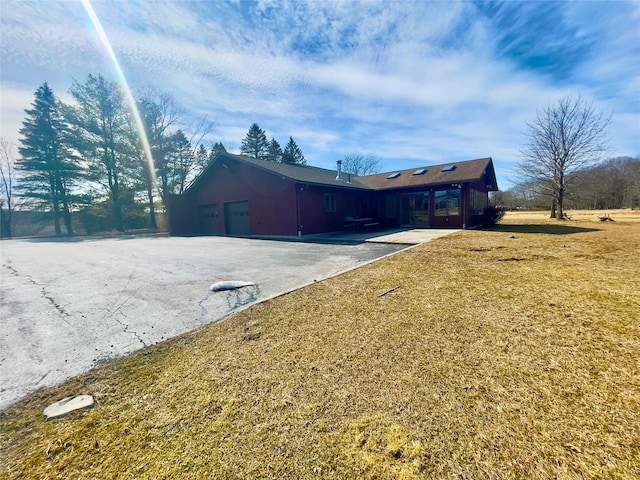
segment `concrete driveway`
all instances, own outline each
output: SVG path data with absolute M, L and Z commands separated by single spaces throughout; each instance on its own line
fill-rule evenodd
M 0 410 L 5 408 L 22 397 L 42 387 L 51 386 L 91 368 L 101 362 L 118 357 L 218 320 L 246 306 L 341 272 L 405 248 L 401 245 L 363 243 L 355 245 L 292 242 L 218 237 L 119 236 L 112 238 L 79 238 L 63 240 L 13 240 L 0 242 Z M 255 286 L 224 292 L 210 292 L 209 285 L 222 280 L 240 280 L 254 282 Z

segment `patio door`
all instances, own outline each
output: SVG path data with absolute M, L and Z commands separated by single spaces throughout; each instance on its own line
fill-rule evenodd
M 430 197 L 430 192 L 421 192 L 417 193 L 405 194 L 401 196 L 401 224 L 404 226 L 413 226 L 428 227 L 430 224 L 430 205 L 429 201 Z

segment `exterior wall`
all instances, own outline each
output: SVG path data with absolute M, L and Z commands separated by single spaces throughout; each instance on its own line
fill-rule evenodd
M 375 205 L 373 195 L 368 192 L 342 188 L 335 188 L 301 184 L 298 187 L 298 200 L 300 215 L 301 231 L 302 235 L 339 231 L 344 230 L 346 216 L 365 218 L 375 218 Z M 335 212 L 325 211 L 325 198 L 326 194 L 335 195 Z
M 248 201 L 250 213 L 250 235 L 272 235 L 295 236 L 297 232 L 297 219 L 295 183 L 289 180 L 242 163 L 225 159 L 211 169 L 194 192 L 183 196 L 180 201 L 172 202 L 170 213 L 171 234 L 201 234 L 198 215 L 200 206 L 216 204 L 218 208 L 218 231 L 223 235 L 227 234 L 225 226 L 225 203 Z
M 429 192 L 429 228 L 458 228 L 482 225 L 485 219 L 482 205 L 488 204 L 488 193 L 485 181 L 466 183 L 459 188 L 450 184 L 381 191 L 364 191 L 355 189 L 297 183 L 292 180 L 247 164 L 225 158 L 210 169 L 197 185 L 185 194 L 167 198 L 170 233 L 179 235 L 218 234 L 226 235 L 225 204 L 233 202 L 249 202 L 250 235 L 273 235 L 292 236 L 341 231 L 345 229 L 345 217 L 371 218 L 380 223 L 380 228 L 391 228 L 400 226 L 402 222 L 402 194 Z M 436 216 L 436 191 L 460 190 L 460 214 Z M 326 211 L 326 195 L 335 197 L 335 211 Z M 210 212 L 206 220 L 206 229 L 201 218 L 203 211 Z M 472 202 L 476 208 L 472 212 Z
M 486 203 L 488 204 L 488 192 L 484 181 L 462 184 L 460 189 L 449 184 L 440 186 L 431 186 L 427 187 L 377 192 L 375 197 L 376 213 L 374 217 L 378 218 L 382 225 L 390 228 L 402 226 L 402 195 L 429 192 L 430 196 L 429 205 L 429 228 L 458 228 L 478 226 L 485 222 L 484 214 L 472 214 L 471 204 L 472 194 L 471 189 L 475 190 L 484 197 Z M 435 192 L 444 190 L 460 190 L 460 211 L 458 215 L 435 216 L 436 202 Z
M 486 187 L 486 182 L 481 181 L 468 184 L 468 205 L 469 203 L 468 216 L 466 221 L 467 227 L 480 226 L 485 223 L 485 216 L 483 211 L 480 215 L 473 214 L 470 204 L 472 195 L 471 190 L 475 190 L 483 197 L 485 202 L 488 207 L 489 203 L 488 196 L 488 191 Z
M 166 200 L 166 206 L 168 214 L 168 222 L 169 232 L 174 235 L 195 235 L 199 233 L 197 229 L 197 209 L 193 207 L 191 200 L 187 195 L 170 195 Z

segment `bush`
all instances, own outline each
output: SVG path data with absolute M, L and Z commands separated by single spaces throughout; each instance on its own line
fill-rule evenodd
M 484 212 L 485 218 L 485 226 L 493 226 L 500 222 L 505 215 L 505 211 L 502 207 L 490 206 L 485 208 Z

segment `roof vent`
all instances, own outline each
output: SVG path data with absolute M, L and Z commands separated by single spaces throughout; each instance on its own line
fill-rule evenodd
M 453 171 L 457 168 L 456 165 L 450 165 L 445 167 L 440 171 L 444 172 L 448 172 Z
M 388 179 L 393 179 L 397 178 L 402 174 L 399 172 L 395 172 L 386 177 Z
M 419 170 L 414 171 L 412 175 L 424 175 L 427 171 L 426 167 L 421 169 L 417 169 Z

